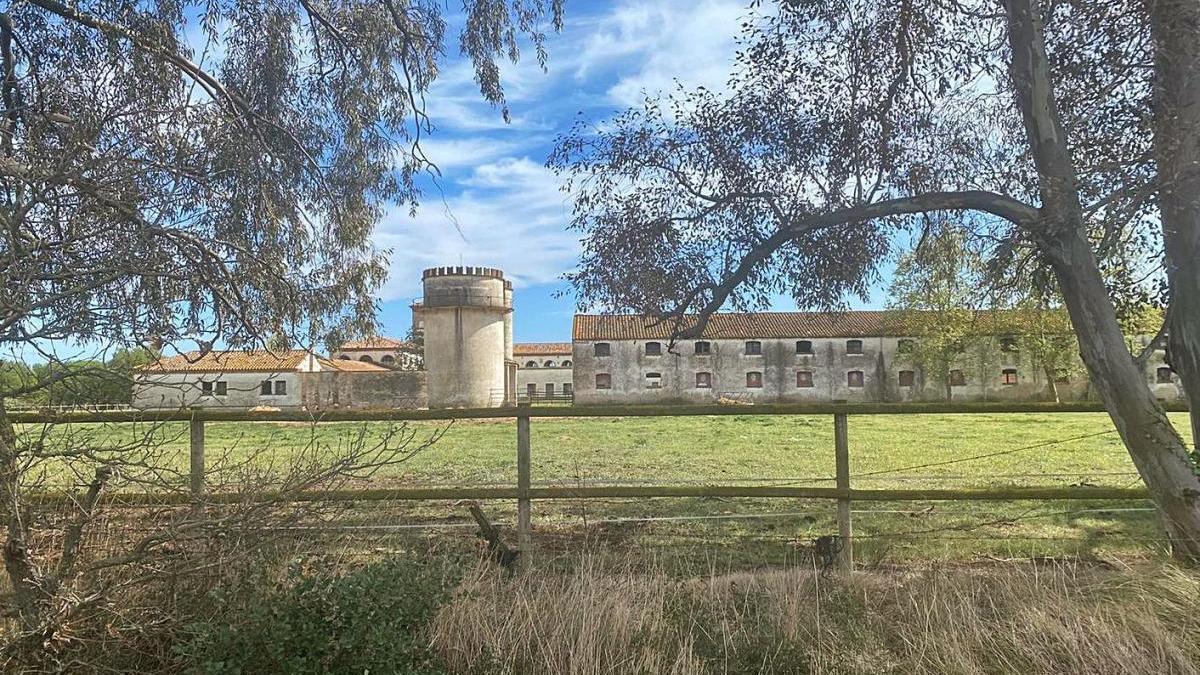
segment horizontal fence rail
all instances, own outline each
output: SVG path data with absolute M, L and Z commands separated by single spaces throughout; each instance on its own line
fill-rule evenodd
M 1100 402 L 1049 403 L 1025 402 L 922 402 L 918 403 L 835 403 L 712 405 L 581 405 L 550 407 L 525 406 L 490 408 L 419 410 L 404 409 L 368 410 L 239 410 L 202 408 L 159 410 L 73 411 L 60 412 L 34 411 L 9 411 L 6 416 L 15 423 L 97 423 L 189 421 L 306 422 L 418 421 L 422 420 L 497 419 L 521 417 L 554 418 L 763 415 L 881 415 L 1024 413 L 1106 413 Z M 1169 412 L 1188 412 L 1184 402 L 1164 402 L 1162 407 Z

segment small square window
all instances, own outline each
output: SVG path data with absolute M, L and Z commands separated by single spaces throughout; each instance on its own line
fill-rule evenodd
M 746 388 L 763 388 L 763 378 L 761 372 L 754 371 L 746 373 Z
M 1156 383 L 1161 384 L 1173 384 L 1173 372 L 1171 368 L 1167 367 L 1159 367 L 1156 371 Z
M 651 372 L 646 374 L 645 378 L 646 382 L 646 388 L 651 389 L 657 389 L 662 388 L 662 377 L 661 373 L 655 372 Z
M 745 355 L 762 355 L 762 345 L 761 341 L 745 341 Z
M 554 396 L 555 388 L 554 383 L 545 383 L 545 397 L 549 398 Z
M 847 340 L 846 345 L 846 354 L 857 355 L 863 354 L 863 344 L 862 340 Z
M 806 340 L 796 341 L 796 354 L 801 355 L 809 355 L 813 354 L 813 345 L 812 341 Z
M 612 383 L 611 374 L 603 373 L 598 373 L 595 377 L 595 389 L 611 389 Z
M 261 382 L 260 389 L 260 395 L 267 396 L 272 395 L 272 384 L 270 380 L 265 380 Z
M 213 393 L 213 382 L 207 381 L 202 381 L 201 384 L 201 392 L 203 396 L 211 396 Z
M 594 355 L 597 357 L 607 357 L 611 355 L 610 343 L 596 343 L 594 346 Z
M 1002 372 L 1002 385 L 1009 386 L 1018 384 L 1018 373 L 1016 369 L 1004 369 Z
M 797 379 L 797 387 L 804 388 L 812 388 L 814 385 L 814 373 L 811 371 L 797 371 L 796 375 Z
M 966 379 L 964 371 L 956 369 L 950 371 L 949 375 L 950 385 L 953 386 L 966 386 Z
M 712 374 L 709 372 L 698 372 L 696 375 L 696 388 L 712 388 Z
M 278 396 L 282 396 L 287 394 L 287 382 L 283 380 L 278 380 L 274 382 L 274 394 Z
M 707 341 L 696 341 L 694 347 L 694 355 L 709 355 L 711 352 L 711 344 Z
M 915 372 L 911 370 L 901 370 L 898 374 L 898 382 L 900 387 L 910 387 L 914 386 L 915 378 Z
M 1003 337 L 1000 341 L 1000 350 L 1003 352 L 1018 352 L 1018 345 L 1017 340 L 1013 337 Z
M 649 356 L 657 356 L 661 355 L 661 343 L 657 342 L 647 342 L 645 345 L 645 354 Z
M 217 381 L 215 384 L 215 390 L 216 396 L 222 397 L 227 395 L 227 382 L 223 381 Z
M 849 371 L 847 374 L 847 386 L 853 388 L 862 388 L 864 385 L 864 375 L 862 371 Z
M 531 400 L 537 396 L 537 387 L 536 383 L 527 383 L 527 395 Z
M 562 388 L 562 393 L 566 396 L 570 396 L 573 392 L 573 387 L 572 383 L 563 383 Z

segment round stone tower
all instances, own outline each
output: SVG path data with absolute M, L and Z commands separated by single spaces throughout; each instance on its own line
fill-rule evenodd
M 424 323 L 424 350 L 429 404 L 430 408 L 481 407 L 500 407 L 510 398 L 506 383 L 506 359 L 510 354 L 512 298 L 511 285 L 500 270 L 491 267 L 432 267 L 423 271 L 423 297 L 421 312 Z

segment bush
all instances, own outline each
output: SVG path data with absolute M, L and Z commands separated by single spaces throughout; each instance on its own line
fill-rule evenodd
M 252 586 L 214 590 L 214 600 L 226 607 L 225 616 L 237 616 L 236 621 L 216 620 L 190 624 L 186 632 L 188 636 L 175 651 L 189 664 L 189 671 L 209 675 L 243 673 L 397 673 L 420 674 L 440 672 L 425 634 L 425 626 L 444 598 L 449 582 L 435 566 L 397 559 L 367 565 L 343 576 L 299 575 L 273 588 L 257 591 Z

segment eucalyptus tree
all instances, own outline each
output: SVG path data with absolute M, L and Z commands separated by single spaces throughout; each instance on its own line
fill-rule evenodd
M 178 344 L 253 346 L 278 333 L 305 345 L 372 328 L 375 290 L 385 276 L 384 254 L 370 246 L 370 231 L 390 206 L 417 208 L 417 174 L 436 171 L 420 148 L 433 127 L 425 102 L 444 60 L 448 24 L 444 3 L 433 0 L 128 0 L 9 0 L 0 12 L 0 219 L 0 353 L 55 357 L 57 345 L 72 344 L 103 352 Z M 92 448 L 48 448 L 49 434 L 27 441 L 16 433 L 4 411 L 4 401 L 50 385 L 72 371 L 59 367 L 51 377 L 6 378 L 0 397 L 0 524 L 5 529 L 4 560 L 20 617 L 30 630 L 78 605 L 79 593 L 63 595 L 35 545 L 52 539 L 31 537 L 22 476 L 45 459 L 97 458 Z M 498 63 L 518 58 L 520 44 L 530 44 L 544 62 L 544 31 L 560 27 L 563 0 L 463 0 L 456 45 L 471 66 L 482 97 L 507 114 Z M 82 481 L 103 488 L 112 470 Z
M 583 234 L 583 264 L 570 277 L 585 302 L 653 314 L 673 323 L 680 335 L 695 335 L 719 307 L 759 305 L 773 294 L 790 293 L 800 306 L 839 306 L 849 294 L 865 294 L 902 228 L 911 227 L 918 214 L 949 212 L 994 244 L 989 257 L 993 269 L 1028 278 L 1043 271 L 1052 279 L 1070 316 L 1088 374 L 1150 491 L 1178 556 L 1200 559 L 1200 482 L 1186 444 L 1146 386 L 1145 376 L 1125 346 L 1115 301 L 1156 270 L 1163 283 L 1169 355 L 1191 403 L 1193 436 L 1200 439 L 1200 71 L 1200 6 L 1190 0 L 1124 0 L 1101 3 L 1042 3 L 1035 0 L 831 3 L 791 0 L 751 18 L 726 91 L 699 90 L 651 100 L 596 127 L 581 122 L 559 142 L 548 163 L 564 174 L 575 199 L 573 226 Z

